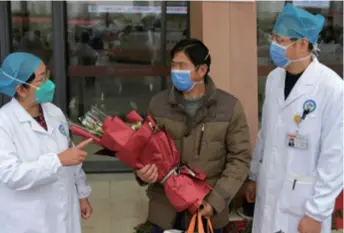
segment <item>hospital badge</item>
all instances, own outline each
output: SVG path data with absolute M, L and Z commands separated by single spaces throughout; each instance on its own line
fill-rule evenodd
M 67 134 L 65 130 L 65 129 L 62 124 L 59 125 L 59 129 L 60 133 L 64 136 L 67 136 Z
M 313 100 L 306 100 L 303 105 L 304 112 L 305 111 L 307 111 L 309 113 L 314 112 L 316 108 L 316 102 Z

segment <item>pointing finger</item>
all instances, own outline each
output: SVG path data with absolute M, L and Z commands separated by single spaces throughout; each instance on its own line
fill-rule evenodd
M 85 140 L 77 145 L 76 148 L 81 149 L 83 148 L 92 142 L 94 140 L 91 138 L 86 140 Z

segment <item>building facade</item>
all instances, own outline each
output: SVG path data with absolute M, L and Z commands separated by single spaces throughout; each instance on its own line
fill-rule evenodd
M 52 78 L 56 84 L 55 102 L 72 121 L 77 121 L 92 105 L 96 105 L 107 113 L 113 115 L 122 115 L 135 108 L 139 113 L 145 114 L 150 98 L 158 92 L 167 88 L 171 85 L 169 73 L 170 51 L 174 44 L 184 38 L 192 37 L 202 39 L 210 50 L 212 61 L 210 74 L 218 87 L 235 95 L 243 104 L 250 127 L 253 146 L 258 130 L 266 76 L 274 68 L 269 57 L 269 41 L 274 20 L 287 1 L 232 2 L 176 1 L 113 1 L 109 2 L 91 1 L 60 2 L 56 1 L 0 1 L 0 55 L 1 62 L 10 52 L 17 51 L 31 52 L 42 58 L 52 71 Z M 315 13 L 320 13 L 326 17 L 326 23 L 319 39 L 319 60 L 328 65 L 343 77 L 343 1 L 297 1 L 296 4 Z M 84 168 L 89 172 L 112 172 L 129 170 L 114 158 L 95 156 L 89 156 Z M 0 104 L 6 103 L 9 99 L 1 95 Z M 95 152 L 98 148 L 94 146 L 89 152 Z

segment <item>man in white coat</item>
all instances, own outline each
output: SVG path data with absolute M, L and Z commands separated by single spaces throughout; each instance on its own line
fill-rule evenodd
M 36 56 L 26 53 L 14 53 L 7 56 L 0 69 L 0 92 L 8 96 L 13 97 L 11 101 L 0 109 L 0 233 L 81 233 L 80 215 L 85 219 L 89 218 L 92 212 L 92 208 L 87 199 L 90 193 L 90 188 L 86 183 L 86 178 L 81 166 L 87 154 L 83 149 L 91 140 L 85 141 L 75 147 L 71 147 L 67 122 L 61 110 L 51 103 L 54 95 L 55 85 L 50 79 L 45 64 Z
M 344 81 L 333 71 L 319 62 L 312 52 L 324 23 L 324 17 L 312 14 L 291 4 L 287 4 L 278 17 L 273 30 L 273 40 L 270 47 L 270 55 L 277 68 L 270 73 L 267 79 L 261 129 L 258 138 L 251 167 L 250 180 L 247 184 L 246 198 L 250 202 L 256 201 L 253 224 L 253 233 L 272 233 L 276 232 L 293 233 L 331 233 L 331 218 L 336 198 L 343 189 L 343 121 Z

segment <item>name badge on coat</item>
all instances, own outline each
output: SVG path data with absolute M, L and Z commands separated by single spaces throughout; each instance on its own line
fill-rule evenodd
M 288 135 L 287 145 L 290 147 L 300 149 L 307 149 L 308 145 L 308 141 L 306 137 L 303 136 L 298 133 L 294 134 L 288 134 Z

